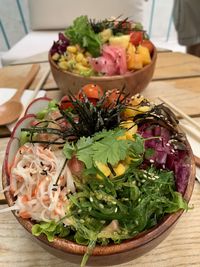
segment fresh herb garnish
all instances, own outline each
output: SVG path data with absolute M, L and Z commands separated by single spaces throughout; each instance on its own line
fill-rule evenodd
M 73 25 L 69 27 L 65 30 L 65 35 L 69 38 L 71 43 L 74 44 L 78 44 L 83 48 L 87 48 L 88 52 L 90 52 L 94 58 L 100 55 L 101 42 L 99 37 L 97 33 L 96 35 L 88 20 L 88 16 L 80 16 L 74 20 Z
M 113 165 L 117 164 L 120 160 L 124 160 L 127 155 L 128 150 L 133 142 L 131 142 L 128 140 L 122 140 L 117 138 L 124 135 L 125 131 L 124 129 L 114 129 L 116 130 L 103 131 L 94 135 L 93 137 L 82 137 L 78 140 L 76 144 L 72 143 L 66 143 L 63 150 L 66 157 L 70 159 L 74 151 L 78 159 L 84 162 L 86 166 L 86 168 L 90 168 L 94 165 L 97 160 L 103 163 L 109 163 Z

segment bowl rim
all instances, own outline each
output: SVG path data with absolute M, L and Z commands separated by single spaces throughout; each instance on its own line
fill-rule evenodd
M 184 210 L 179 210 L 177 212 L 165 215 L 161 221 L 156 225 L 150 229 L 142 232 L 138 234 L 134 237 L 123 241 L 119 244 L 111 244 L 104 246 L 96 245 L 92 252 L 90 256 L 103 256 L 121 253 L 136 249 L 145 245 L 146 245 L 160 236 L 175 224 L 181 215 L 183 214 Z M 39 240 L 47 245 L 56 249 L 70 254 L 79 255 L 84 255 L 87 250 L 87 246 L 78 244 L 72 241 L 63 238 L 55 237 L 53 242 L 49 242 L 44 234 L 37 237 L 32 235 L 31 230 L 34 223 L 29 219 L 24 219 L 17 216 L 14 211 L 12 211 L 14 215 L 21 225 L 35 238 Z M 193 153 L 191 147 L 189 143 L 186 138 L 189 155 L 190 163 L 189 161 L 190 169 L 190 173 L 187 186 L 183 195 L 184 199 L 188 202 L 190 200 L 194 186 L 195 180 L 195 162 Z M 6 172 L 5 167 L 5 158 L 2 169 L 2 180 L 3 188 L 6 188 L 9 184 L 9 176 Z M 10 191 L 4 192 L 8 205 L 11 206 L 13 205 L 14 199 Z
M 52 60 L 51 53 L 51 49 L 49 50 L 48 55 L 48 59 L 51 66 L 52 67 L 61 73 L 69 75 L 75 78 L 85 78 L 89 80 L 97 82 L 100 81 L 104 80 L 105 81 L 113 79 L 118 80 L 119 80 L 130 77 L 137 74 L 137 73 L 141 73 L 147 70 L 153 65 L 157 58 L 157 50 L 155 46 L 153 44 L 153 49 L 151 57 L 151 62 L 147 65 L 146 65 L 141 69 L 133 71 L 130 71 L 122 75 L 104 76 L 90 76 L 86 77 L 69 71 L 60 69 L 56 63 Z

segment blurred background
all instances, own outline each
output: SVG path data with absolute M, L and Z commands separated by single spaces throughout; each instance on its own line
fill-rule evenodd
M 162 0 L 149 0 L 147 1 L 143 0 L 143 14 L 142 23 L 145 29 L 149 35 L 154 44 L 158 47 L 167 48 L 174 51 L 180 51 L 184 52 L 185 48 L 179 45 L 177 41 L 177 35 L 174 26 L 172 16 L 173 0 L 164 1 Z M 30 31 L 30 27 L 28 7 L 28 0 L 0 0 L 0 57 L 16 44 L 20 40 Z

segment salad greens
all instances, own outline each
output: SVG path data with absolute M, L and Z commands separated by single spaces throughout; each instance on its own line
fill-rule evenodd
M 89 53 L 91 53 L 92 56 L 96 57 L 100 55 L 101 42 L 98 34 L 95 34 L 95 33 L 90 24 L 88 20 L 87 16 L 80 16 L 74 20 L 73 25 L 69 27 L 65 30 L 65 34 L 70 40 L 72 44 L 78 44 L 82 47 L 87 49 Z
M 71 158 L 75 153 L 79 159 L 85 163 L 86 168 L 82 175 L 82 180 L 76 178 L 75 181 L 77 192 L 68 196 L 69 200 L 69 204 L 66 208 L 66 217 L 57 223 L 53 222 L 35 224 L 32 230 L 34 235 L 38 235 L 42 233 L 46 234 L 49 241 L 53 241 L 53 236 L 61 235 L 80 244 L 86 245 L 97 244 L 105 245 L 112 241 L 119 244 L 122 240 L 131 238 L 142 231 L 147 230 L 158 223 L 163 216 L 168 213 L 174 212 L 180 209 L 187 209 L 187 204 L 180 193 L 175 191 L 175 181 L 173 172 L 167 170 L 157 169 L 153 166 L 142 168 L 146 153 L 145 152 L 144 139 L 138 134 L 134 135 L 132 140 L 116 139 L 124 134 L 124 130 L 120 129 L 107 131 L 105 130 L 96 134 L 92 137 L 83 137 L 79 139 L 77 143 L 66 143 L 63 150 L 67 158 Z M 95 164 L 96 160 L 109 163 L 113 165 L 120 161 L 124 160 L 128 154 L 132 159 L 124 174 L 110 178 L 106 177 L 98 168 Z M 109 146 L 110 149 L 105 150 L 104 146 Z M 65 218 L 70 222 L 65 224 Z

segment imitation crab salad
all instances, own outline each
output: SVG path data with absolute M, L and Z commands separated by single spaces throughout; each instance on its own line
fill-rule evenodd
M 122 75 L 126 73 L 139 70 L 151 63 L 151 56 L 153 53 L 154 47 L 140 23 L 135 23 L 128 18 L 124 19 L 118 18 L 106 19 L 102 21 L 89 20 L 87 16 L 80 16 L 74 20 L 73 24 L 66 29 L 64 33 L 59 33 L 59 40 L 54 43 L 50 51 L 51 58 L 62 71 L 67 71 L 84 76 L 104 76 Z
M 20 146 L 9 169 L 10 184 L 8 189 L 14 197 L 14 205 L 10 208 L 15 211 L 17 216 L 31 220 L 34 224 L 32 228 L 32 234 L 36 236 L 44 234 L 51 243 L 55 237 L 60 237 L 88 247 L 88 251 L 83 258 L 82 267 L 86 264 L 87 259 L 93 248 L 97 245 L 104 246 L 110 243 L 119 243 L 155 226 L 167 214 L 183 209 L 187 210 L 188 205 L 182 196 L 186 189 L 190 168 L 188 146 L 184 135 L 178 132 L 177 127 L 178 121 L 172 112 L 163 104 L 155 104 L 138 94 L 129 98 L 123 91 L 113 90 L 103 93 L 102 89 L 96 85 L 88 84 L 83 87 L 76 96 L 71 94 L 64 96 L 59 103 L 53 100 L 48 100 L 48 107 L 44 108 L 34 115 L 30 124 L 21 129 L 20 140 Z

